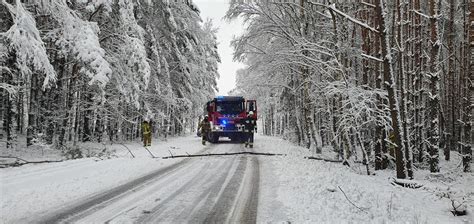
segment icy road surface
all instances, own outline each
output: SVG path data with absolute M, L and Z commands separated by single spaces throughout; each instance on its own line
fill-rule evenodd
M 101 223 L 155 223 L 159 222 L 176 223 L 207 223 L 224 222 L 255 223 L 257 211 L 259 179 L 259 166 L 257 158 L 245 156 L 228 156 L 200 159 L 185 159 L 180 162 L 158 170 L 148 175 L 110 190 L 106 192 L 82 201 L 59 212 L 55 212 L 42 221 L 46 223 L 58 222 Z M 212 146 L 200 153 L 215 153 L 219 151 L 232 152 L 239 152 L 242 147 L 237 144 L 221 144 Z

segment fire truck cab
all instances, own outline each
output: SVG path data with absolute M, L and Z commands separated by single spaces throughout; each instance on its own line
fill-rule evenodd
M 219 96 L 206 103 L 205 110 L 208 115 L 209 121 L 211 125 L 211 131 L 207 137 L 208 140 L 213 143 L 217 143 L 220 137 L 227 137 L 231 139 L 231 141 L 238 142 L 244 141 L 244 127 L 241 121 L 247 117 L 248 112 L 253 111 L 253 118 L 257 120 L 257 105 L 256 100 L 247 100 L 243 97 L 239 96 Z

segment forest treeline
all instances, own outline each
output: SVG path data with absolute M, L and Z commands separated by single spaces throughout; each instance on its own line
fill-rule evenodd
M 37 141 L 60 148 L 69 148 L 80 142 L 92 141 L 99 142 L 106 140 L 116 141 L 133 140 L 140 136 L 141 122 L 145 119 L 151 119 L 155 133 L 180 134 L 201 114 L 204 103 L 216 93 L 217 64 L 220 60 L 217 50 L 216 30 L 210 21 L 202 21 L 197 7 L 191 2 L 186 1 L 146 0 L 2 0 L 0 4 L 0 92 L 1 96 L 0 115 L 2 126 L 2 141 L 7 148 L 26 141 L 29 146 Z
M 438 173 L 440 159 L 450 160 L 451 153 L 460 153 L 464 171 L 471 171 L 473 135 L 472 124 L 474 66 L 474 2 L 470 0 L 321 0 L 243 1 L 233 0 L 227 15 L 227 19 L 244 18 L 247 29 L 244 34 L 233 41 L 236 59 L 244 62 L 248 66 L 238 72 L 236 94 L 242 94 L 258 100 L 265 134 L 283 136 L 320 154 L 323 150 L 335 150 L 344 161 L 358 161 L 368 165 L 372 165 L 378 170 L 396 166 L 397 178 L 413 178 L 413 170 L 425 168 Z

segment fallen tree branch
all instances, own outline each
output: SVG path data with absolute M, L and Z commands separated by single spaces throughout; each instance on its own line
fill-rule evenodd
M 145 147 L 144 147 L 148 152 L 151 156 L 153 158 L 158 158 L 154 156 L 155 155 L 150 152 L 152 151 L 149 151 L 149 149 Z
M 22 161 L 27 162 L 29 162 L 21 158 L 13 156 L 0 156 L 0 158 L 7 158 L 16 159 Z
M 28 161 L 24 159 L 18 157 L 12 156 L 0 156 L 0 158 L 8 158 L 17 160 L 13 163 L 0 163 L 0 168 L 13 167 L 17 167 L 22 166 L 26 164 L 35 164 L 46 163 L 50 163 L 63 162 L 63 160 L 48 160 L 32 161 Z M 19 162 L 20 161 L 22 162 Z
M 348 160 L 340 160 L 330 159 L 318 157 L 308 156 L 310 157 L 304 157 L 305 159 L 318 160 L 327 162 L 340 163 L 349 167 L 351 167 L 351 165 L 350 165 Z M 354 163 L 360 164 L 364 164 L 365 165 L 362 161 L 351 161 Z
M 341 163 L 344 161 L 340 160 L 336 160 L 323 158 L 310 156 L 308 157 L 304 157 L 305 159 L 318 160 L 324 161 L 327 162 Z
M 135 157 L 134 155 L 129 148 L 124 144 L 122 143 L 118 143 L 120 144 L 126 148 L 129 152 L 134 159 Z
M 352 202 L 345 193 L 339 185 L 338 187 L 340 190 L 344 195 L 347 201 L 355 207 L 362 211 L 367 213 L 367 208 L 363 208 L 359 207 Z
M 219 153 L 201 154 L 195 154 L 189 155 L 191 154 L 183 155 L 175 155 L 164 157 L 162 157 L 162 159 L 179 158 L 183 158 L 188 157 L 186 158 L 193 157 L 200 157 L 219 156 L 240 155 L 256 155 L 275 156 L 284 156 L 285 154 L 264 153 L 252 152 L 236 152 L 234 153 Z
M 451 198 L 450 197 L 452 208 L 453 206 L 453 210 L 451 210 L 452 214 L 455 216 L 463 216 L 467 214 L 466 204 L 465 206 L 464 203 L 465 202 L 459 202 Z

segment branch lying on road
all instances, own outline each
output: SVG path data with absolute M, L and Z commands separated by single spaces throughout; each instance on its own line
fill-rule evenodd
M 183 155 L 174 155 L 170 156 L 162 157 L 162 159 L 178 158 L 189 157 L 199 157 L 218 156 L 239 155 L 245 155 L 243 154 L 252 155 L 256 155 L 275 156 L 284 156 L 285 154 L 264 153 L 252 152 L 237 152 L 235 153 L 219 153 L 201 154 L 197 154 L 189 155 L 191 154 Z
M 10 156 L 0 156 L 0 158 L 13 159 L 17 160 L 16 161 L 12 163 L 0 163 L 0 168 L 13 167 L 18 167 L 27 164 L 33 164 L 46 163 L 50 163 L 63 162 L 63 160 L 51 160 L 33 161 L 28 161 L 24 159 L 18 157 Z

